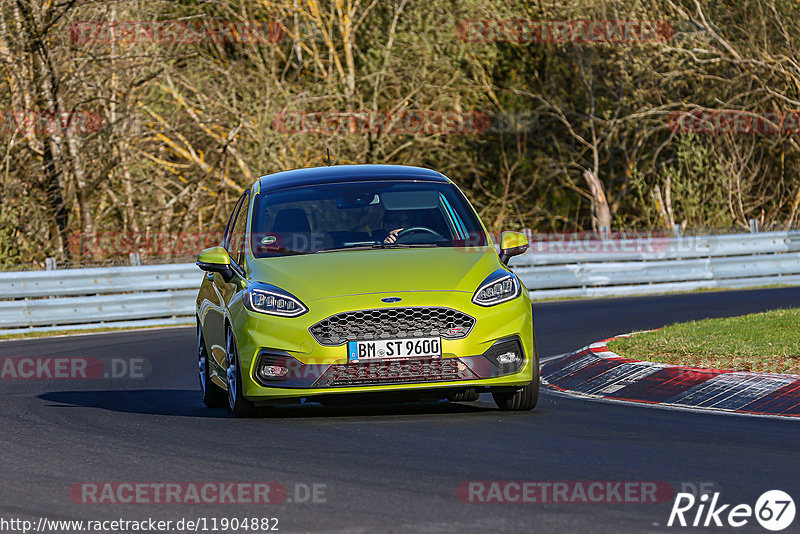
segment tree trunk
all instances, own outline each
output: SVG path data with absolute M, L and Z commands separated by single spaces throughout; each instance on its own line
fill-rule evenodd
M 593 230 L 596 232 L 603 228 L 610 228 L 612 217 L 604 188 L 602 182 L 592 170 L 585 170 L 583 176 L 589 187 L 592 198 L 592 216 Z

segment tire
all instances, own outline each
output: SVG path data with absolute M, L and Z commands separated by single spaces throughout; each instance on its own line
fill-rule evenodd
M 226 346 L 227 374 L 228 387 L 227 394 L 227 404 L 232 414 L 236 417 L 252 417 L 255 413 L 255 408 L 254 404 L 243 396 L 243 385 L 237 347 L 235 341 L 232 329 L 229 325 L 226 329 Z
M 535 408 L 538 402 L 539 384 L 539 380 L 537 376 L 528 384 L 512 392 L 493 392 L 492 395 L 499 409 L 503 411 L 529 411 Z
M 493 392 L 492 396 L 499 409 L 503 411 L 528 411 L 532 410 L 537 406 L 540 386 L 540 376 L 538 350 L 538 346 L 536 340 L 535 330 L 533 336 L 534 353 L 533 372 L 533 377 L 531 382 L 520 388 L 515 391 L 509 392 Z
M 198 373 L 202 396 L 202 401 L 207 407 L 218 408 L 226 406 L 226 395 L 225 391 L 212 381 L 209 374 L 210 362 L 201 327 L 198 320 L 197 334 Z
M 468 389 L 449 394 L 446 398 L 451 402 L 473 402 L 479 400 L 479 391 L 475 388 L 468 388 Z

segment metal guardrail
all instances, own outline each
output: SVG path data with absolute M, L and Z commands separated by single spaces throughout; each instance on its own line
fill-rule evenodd
M 149 266 L 92 268 L 48 271 L 33 271 L 0 273 L 0 299 L 119 293 L 137 291 L 153 291 L 198 288 L 202 274 L 193 262 L 184 264 L 156 265 Z
M 196 295 L 203 275 L 194 263 L 181 264 L 15 272 L 0 273 L 0 316 L 0 334 L 72 329 L 186 324 L 193 322 Z
M 692 237 L 610 239 L 606 240 L 569 238 L 556 241 L 533 240 L 529 252 L 512 259 L 511 265 L 529 289 L 533 300 L 572 297 L 590 297 L 661 293 L 708 288 L 756 287 L 779 284 L 800 285 L 800 231 Z M 0 334 L 7 333 L 121 326 L 187 324 L 193 322 L 196 295 L 202 275 L 193 263 L 181 264 L 0 273 Z
M 700 289 L 753 287 L 773 285 L 800 285 L 800 231 L 684 237 L 643 237 L 607 240 L 571 238 L 555 241 L 533 241 L 528 252 L 511 260 L 511 265 L 529 289 L 534 300 L 557 298 L 614 296 L 640 294 L 651 294 Z

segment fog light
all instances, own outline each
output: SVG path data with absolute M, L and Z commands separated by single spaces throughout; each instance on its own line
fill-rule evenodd
M 497 362 L 500 364 L 505 365 L 514 363 L 518 361 L 518 357 L 516 353 L 512 352 L 507 352 L 497 356 Z
M 525 365 L 526 357 L 519 338 L 515 337 L 502 339 L 495 342 L 483 355 L 497 370 L 498 375 L 508 374 L 517 372 Z
M 277 365 L 265 365 L 260 368 L 260 374 L 262 378 L 266 379 L 273 378 L 282 377 L 287 374 L 288 369 L 285 367 Z

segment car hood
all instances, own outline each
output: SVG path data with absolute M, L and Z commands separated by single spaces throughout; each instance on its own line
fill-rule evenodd
M 272 284 L 289 292 L 304 301 L 348 295 L 372 293 L 392 293 L 408 291 L 459 291 L 473 293 L 487 276 L 501 266 L 496 251 L 491 247 L 474 247 L 464 248 L 439 247 L 431 248 L 348 251 L 253 259 L 249 264 L 251 280 Z

